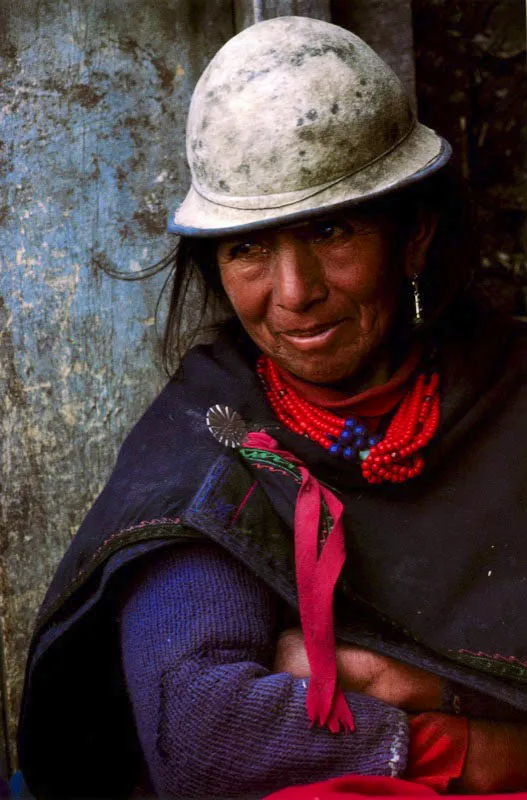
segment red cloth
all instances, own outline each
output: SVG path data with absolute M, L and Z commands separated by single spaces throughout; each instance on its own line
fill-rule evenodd
M 373 798 L 381 798 L 389 796 L 397 796 L 404 798 L 431 796 L 438 796 L 435 791 L 429 787 L 394 778 L 384 777 L 348 775 L 313 784 L 288 787 L 266 796 L 263 800 L 352 800 L 366 796 Z M 480 798 L 482 800 L 527 800 L 527 792 L 518 792 L 513 794 L 459 795 L 450 795 L 451 800 L 457 797 L 463 800 Z
M 366 796 L 383 797 L 396 795 L 401 797 L 420 797 L 437 795 L 433 789 L 403 780 L 389 777 L 348 775 L 308 785 L 287 787 L 267 796 L 263 800 L 352 800 L 356 798 Z
M 430 712 L 418 715 L 410 721 L 410 745 L 406 777 L 410 780 L 428 786 L 439 792 L 446 792 L 450 781 L 461 776 L 468 750 L 469 740 L 469 724 L 466 718 Z
M 294 527 L 295 545 L 295 563 L 300 615 L 306 650 L 311 672 L 307 696 L 307 711 L 312 724 L 326 725 L 330 731 L 353 730 L 353 719 L 342 690 L 337 682 L 336 652 L 333 619 L 333 591 L 345 560 L 345 550 L 342 518 L 343 510 L 342 503 L 313 477 L 305 467 L 300 467 L 302 482 L 296 502 Z M 318 541 L 322 497 L 332 518 L 333 524 L 319 557 L 318 552 Z

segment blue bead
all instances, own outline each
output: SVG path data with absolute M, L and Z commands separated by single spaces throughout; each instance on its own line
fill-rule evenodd
M 346 428 L 352 428 L 357 424 L 357 420 L 353 417 L 349 417 L 351 418 L 346 419 L 344 424 Z
M 358 450 L 363 449 L 366 445 L 367 441 L 365 437 L 363 436 L 358 436 L 355 441 L 355 445 Z
M 350 460 L 355 459 L 357 455 L 357 451 L 356 447 L 346 447 L 343 452 L 343 456 L 348 460 Z
M 352 439 L 353 435 L 352 431 L 348 429 L 344 429 L 340 435 L 339 441 L 342 442 L 346 442 Z
M 332 444 L 329 449 L 329 453 L 334 456 L 336 456 L 340 455 L 341 451 L 342 448 L 337 444 Z
M 369 447 L 373 447 L 374 446 L 380 442 L 382 438 L 382 436 L 376 434 L 371 436 L 368 439 L 368 443 Z
M 361 436 L 367 433 L 367 428 L 363 425 L 359 424 L 354 428 L 354 432 L 357 436 Z

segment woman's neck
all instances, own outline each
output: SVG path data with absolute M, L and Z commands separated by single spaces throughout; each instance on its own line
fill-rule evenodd
M 389 352 L 385 350 L 365 365 L 352 376 L 326 387 L 349 395 L 353 395 L 362 393 L 372 388 L 385 384 L 400 365 L 400 359 L 394 360 Z
M 377 349 L 373 357 L 352 375 L 336 382 L 324 384 L 308 382 L 294 375 L 295 382 L 300 382 L 315 389 L 334 391 L 349 396 L 360 394 L 372 388 L 386 384 L 404 362 L 411 352 L 413 348 L 400 348 L 387 345 Z

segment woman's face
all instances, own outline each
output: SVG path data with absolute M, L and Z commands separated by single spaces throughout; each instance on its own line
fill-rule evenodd
M 260 231 L 221 241 L 217 253 L 223 287 L 237 315 L 248 334 L 261 350 L 282 367 L 301 378 L 315 383 L 328 384 L 340 382 L 350 378 L 367 364 L 387 338 L 394 319 L 404 273 L 403 249 L 396 225 L 384 215 L 356 211 L 342 216 L 320 219 L 294 226 Z

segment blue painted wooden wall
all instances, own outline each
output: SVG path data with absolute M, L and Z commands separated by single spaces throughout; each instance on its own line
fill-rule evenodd
M 218 2 L 83 0 L 2 0 L 0 34 L 1 245 L 0 367 L 1 401 L 0 469 L 2 474 L 1 605 L 4 684 L 4 714 L 12 731 L 19 700 L 22 669 L 34 614 L 60 556 L 108 474 L 123 437 L 164 383 L 154 322 L 155 304 L 163 279 L 131 284 L 110 279 L 97 266 L 98 262 L 131 272 L 153 263 L 175 244 L 164 232 L 168 208 L 184 195 L 188 174 L 184 154 L 184 125 L 189 96 L 201 71 L 220 45 L 234 33 L 230 3 Z

